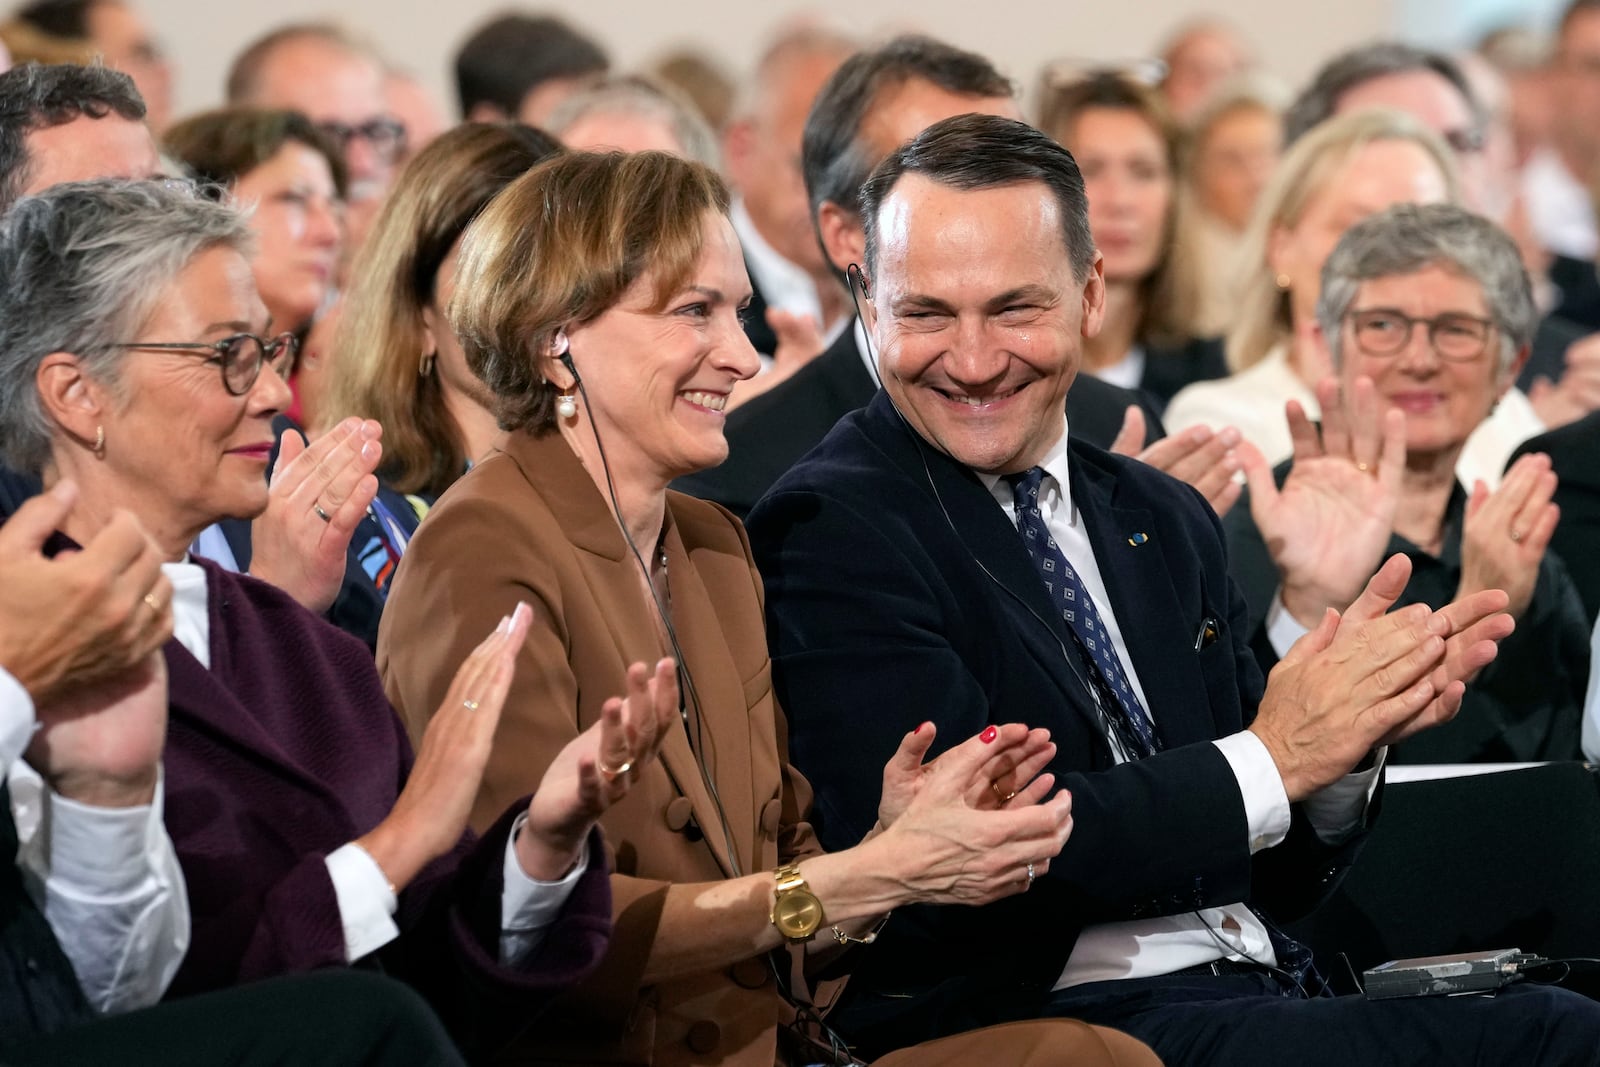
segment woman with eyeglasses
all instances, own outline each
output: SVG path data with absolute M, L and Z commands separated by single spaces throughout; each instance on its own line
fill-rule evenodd
M 164 819 L 185 875 L 193 939 L 168 995 L 206 991 L 285 973 L 363 962 L 416 985 L 464 1042 L 493 1042 L 522 1031 L 537 1007 L 598 964 L 609 936 L 610 898 L 595 822 L 652 759 L 678 704 L 671 661 L 628 669 L 625 699 L 605 700 L 600 719 L 554 757 L 532 796 L 515 797 L 479 841 L 463 832 L 531 615 L 520 604 L 483 628 L 491 633 L 463 656 L 415 753 L 386 698 L 367 647 L 315 616 L 279 590 L 187 552 L 199 530 L 225 517 L 250 518 L 266 507 L 273 419 L 290 395 L 273 362 L 288 346 L 260 339 L 268 318 L 246 257 L 254 241 L 244 216 L 177 183 L 98 181 L 66 184 L 17 203 L 0 225 L 0 456 L 15 469 L 77 484 L 81 496 L 52 547 L 65 551 L 87 543 L 121 510 L 133 513 L 165 559 L 175 637 L 163 649 L 167 681 Z M 360 501 L 356 486 L 307 481 L 291 503 L 314 525 Z M 136 609 L 164 612 L 169 604 L 149 598 Z
M 1157 92 L 1123 73 L 1099 70 L 1047 88 L 1040 125 L 1072 153 L 1083 173 L 1093 239 L 1104 260 L 1106 307 L 1101 332 L 1084 342 L 1083 370 L 1125 388 L 1147 390 L 1162 407 L 1183 386 L 1227 373 L 1219 340 L 1193 335 L 1199 287 L 1184 272 L 1175 251 L 1178 215 L 1176 170 L 1179 133 Z
M 1550 458 L 1536 453 L 1518 458 L 1497 489 L 1458 479 L 1458 461 L 1467 442 L 1512 385 L 1529 351 L 1538 317 L 1516 243 L 1493 223 L 1453 205 L 1396 205 L 1349 228 L 1326 259 L 1316 313 L 1335 375 L 1316 389 L 1322 415 L 1320 438 L 1302 406 L 1291 400 L 1287 419 L 1294 446 L 1293 461 L 1274 472 L 1258 451 L 1245 447 L 1250 499 L 1225 518 L 1234 575 L 1257 617 L 1264 616 L 1266 641 L 1255 644 L 1268 670 L 1299 635 L 1314 627 L 1329 609 L 1344 611 L 1384 560 L 1399 552 L 1411 559 L 1411 574 L 1398 606 L 1422 602 L 1438 609 L 1455 597 L 1494 587 L 1507 592 L 1516 627 L 1493 662 L 1470 682 L 1456 720 L 1411 738 L 1389 755 L 1390 760 L 1432 763 L 1511 762 L 1580 759 L 1579 734 L 1589 663 L 1589 629 L 1581 602 L 1563 563 L 1547 549 L 1558 519 Z
M 1225 344 L 1230 377 L 1192 384 L 1176 394 L 1162 418 L 1170 434 L 1198 425 L 1234 427 L 1274 465 L 1290 457 L 1293 444 L 1283 415 L 1285 402 L 1296 400 L 1312 419 L 1319 415 L 1315 385 L 1330 373 L 1326 347 L 1315 320 L 1322 265 L 1345 229 L 1394 203 L 1460 203 L 1460 177 L 1451 149 L 1415 118 L 1396 110 L 1374 109 L 1337 116 L 1306 132 L 1286 153 L 1259 200 L 1246 237 L 1236 313 Z M 1524 394 L 1510 389 L 1462 450 L 1460 474 L 1466 484 L 1480 477 L 1493 487 L 1514 447 L 1543 427 Z

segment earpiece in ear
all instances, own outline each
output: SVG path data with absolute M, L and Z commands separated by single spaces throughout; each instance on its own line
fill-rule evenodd
M 847 278 L 852 277 L 859 288 L 861 295 L 868 300 L 872 300 L 871 285 L 860 266 L 853 263 L 847 267 Z
M 564 329 L 556 333 L 552 339 L 551 346 L 551 354 L 553 357 L 560 358 L 568 352 L 570 346 L 568 338 L 564 331 Z

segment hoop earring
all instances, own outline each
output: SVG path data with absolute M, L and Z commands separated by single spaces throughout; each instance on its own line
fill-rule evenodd
M 419 364 L 418 373 L 419 377 L 425 378 L 430 376 L 434 367 L 436 353 L 432 352 L 427 352 L 422 355 Z
M 105 455 L 105 433 L 103 425 L 97 425 L 97 432 L 95 441 L 92 449 L 93 453 L 97 459 L 104 459 Z
M 577 404 L 574 395 L 569 393 L 563 393 L 558 396 L 556 404 L 556 410 L 559 417 L 563 419 L 570 419 L 575 418 L 577 411 Z

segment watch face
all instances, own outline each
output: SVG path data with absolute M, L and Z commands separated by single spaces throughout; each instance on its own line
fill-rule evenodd
M 797 891 L 784 894 L 776 903 L 774 911 L 774 921 L 781 933 L 790 938 L 803 938 L 814 934 L 822 921 L 822 911 L 819 900 L 809 892 Z

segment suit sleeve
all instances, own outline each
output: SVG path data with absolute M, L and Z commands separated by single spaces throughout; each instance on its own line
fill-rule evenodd
M 559 751 L 585 728 L 579 720 L 580 687 L 568 660 L 570 635 L 564 623 L 563 592 L 556 568 L 567 545 L 540 544 L 535 532 L 512 512 L 477 500 L 475 510 L 457 508 L 436 510 L 418 530 L 404 558 L 384 614 L 377 661 L 387 690 L 414 741 L 419 741 L 462 660 L 522 600 L 534 613 L 471 817 L 473 829 L 488 831 L 516 800 L 534 789 Z M 612 946 L 598 970 L 577 986 L 574 995 L 602 1022 L 624 1027 L 643 989 L 642 976 L 670 882 L 610 873 Z M 610 871 L 614 864 L 590 861 L 595 870 Z
M 815 823 L 824 845 L 835 850 L 857 842 L 874 823 L 883 766 L 905 733 L 926 719 L 939 727 L 936 754 L 993 723 L 1063 721 L 1073 713 L 1038 706 L 1060 696 L 1017 685 L 1006 668 L 1024 654 L 1014 649 L 998 656 L 984 650 L 1009 639 L 985 603 L 996 600 L 989 589 L 957 591 L 919 539 L 889 535 L 883 516 L 868 516 L 822 494 L 791 492 L 767 498 L 752 517 L 751 534 L 757 561 L 767 584 L 769 636 L 779 697 L 792 719 L 794 758 L 817 787 Z M 1074 832 L 1046 879 L 1068 895 L 1079 921 L 1134 918 L 1235 902 L 1248 896 L 1252 874 L 1243 802 L 1225 757 L 1209 742 L 1171 749 L 1146 760 L 1114 766 L 1093 754 L 1090 739 L 1058 731 L 1057 777 L 1074 797 Z M 1037 890 L 1000 907 L 1032 907 L 1048 900 Z

